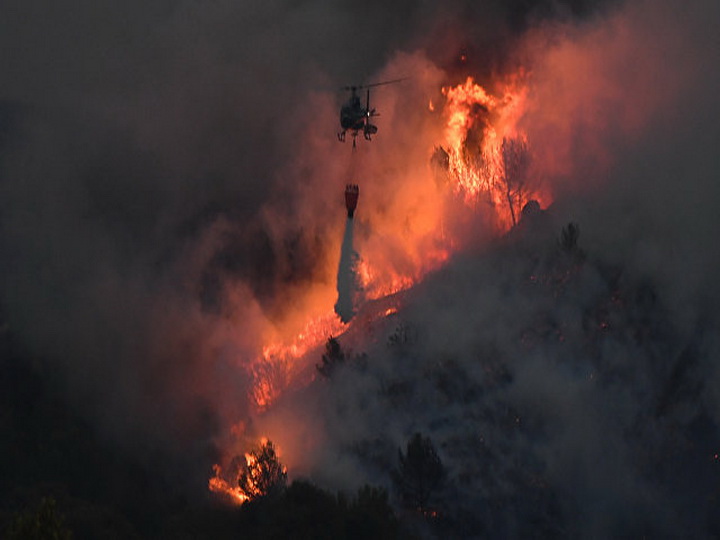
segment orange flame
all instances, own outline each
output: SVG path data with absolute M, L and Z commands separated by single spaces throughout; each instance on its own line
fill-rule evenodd
M 527 178 L 511 179 L 508 161 L 509 148 L 514 145 L 529 152 L 527 137 L 517 126 L 524 113 L 527 93 L 526 75 L 521 74 L 498 86 L 498 91 L 493 95 L 469 77 L 465 82 L 454 87 L 444 87 L 441 94 L 446 98 L 441 110 L 446 124 L 439 141 L 448 154 L 448 176 L 455 194 L 461 196 L 469 207 L 476 209 L 481 201 L 494 210 L 500 230 L 507 230 L 516 221 L 522 205 L 530 199 L 537 199 L 545 206 L 549 199 L 531 186 Z M 347 328 L 331 310 L 323 314 L 309 316 L 303 329 L 288 337 L 274 336 L 268 341 L 249 369 L 254 382 L 250 397 L 258 412 L 266 410 L 298 376 L 303 366 L 297 361 L 329 337 L 340 334 Z M 445 237 L 438 219 L 442 217 L 442 209 L 437 215 L 415 222 L 417 230 L 409 236 L 408 244 L 419 243 L 403 271 L 398 271 L 388 260 L 359 258 L 356 269 L 363 296 L 367 301 L 382 298 L 410 288 L 428 272 L 442 266 L 449 259 L 454 239 Z M 518 180 L 518 187 L 511 186 L 511 180 Z M 439 107 L 430 100 L 429 109 Z M 427 245 L 428 237 L 434 238 L 432 245 Z
M 529 77 L 522 72 L 488 91 L 470 78 L 458 86 L 442 88 L 445 103 L 429 100 L 427 109 L 445 120 L 426 155 L 431 155 L 436 147 L 443 150 L 439 163 L 446 180 L 434 182 L 429 175 L 423 186 L 425 198 L 412 218 L 405 217 L 403 233 L 385 240 L 374 239 L 373 249 L 368 249 L 368 258 L 359 258 L 355 269 L 365 300 L 379 299 L 410 288 L 431 271 L 444 265 L 457 245 L 457 239 L 445 233 L 444 224 L 458 207 L 464 207 L 470 212 L 485 212 L 500 232 L 507 231 L 517 222 L 523 205 L 534 198 L 545 208 L 552 199 L 541 190 L 530 165 L 532 143 L 519 124 L 526 110 Z M 257 414 L 266 411 L 292 385 L 310 381 L 314 374 L 313 364 L 301 359 L 331 336 L 337 336 L 348 328 L 327 305 L 327 298 L 308 292 L 314 301 L 298 309 L 295 315 L 306 321 L 299 330 L 275 329 L 248 368 L 253 381 L 250 399 Z M 222 494 L 235 503 L 241 504 L 253 496 L 240 488 L 236 478 L 227 478 L 217 464 L 208 485 L 211 491 Z M 387 219 L 376 227 L 397 228 L 401 222 L 387 218 L 385 214 L 377 219 Z M 398 306 L 386 306 L 376 317 L 388 317 L 398 312 Z M 245 463 L 251 471 L 254 457 L 246 452 Z M 406 217 L 405 211 L 395 213 Z M 396 242 L 391 247 L 385 241 Z
M 223 474 L 223 470 L 221 466 L 217 464 L 213 466 L 213 475 L 208 482 L 208 486 L 210 491 L 218 494 L 234 504 L 239 505 L 265 494 L 260 486 L 261 478 L 263 471 L 263 467 L 258 461 L 257 456 L 250 452 L 244 454 L 245 467 L 247 474 L 247 481 L 245 485 L 246 489 L 241 488 L 240 477 L 241 467 L 231 464 L 230 479 L 226 478 Z M 260 448 L 264 447 L 269 441 L 265 436 L 260 439 Z M 287 472 L 286 468 L 282 467 L 283 473 Z
M 499 85 L 498 95 L 491 95 L 470 77 L 460 86 L 443 88 L 442 92 L 446 99 L 445 110 L 446 124 L 443 147 L 448 155 L 448 175 L 453 183 L 455 192 L 463 196 L 466 203 L 475 207 L 480 202 L 484 202 L 494 210 L 501 230 L 506 230 L 516 223 L 523 205 L 534 198 L 547 207 L 548 197 L 537 189 L 529 175 L 530 149 L 526 134 L 519 128 L 518 124 L 526 110 L 527 92 L 526 76 L 521 73 L 507 83 Z
M 366 260 L 361 260 L 357 267 L 361 285 L 365 294 L 365 298 L 372 300 L 388 296 L 409 288 L 413 285 L 415 281 L 412 277 L 394 274 L 390 273 L 384 276 L 379 273 L 379 269 L 372 267 Z
M 221 466 L 217 464 L 213 466 L 214 476 L 209 479 L 208 483 L 208 487 L 210 491 L 218 494 L 224 497 L 233 504 L 240 505 L 249 500 L 250 498 L 240 487 L 235 477 L 235 487 L 222 476 L 222 470 Z
M 251 397 L 258 411 L 266 410 L 289 385 L 296 377 L 303 366 L 299 365 L 296 361 L 313 349 L 321 344 L 331 336 L 341 334 L 348 325 L 341 322 L 334 312 L 330 312 L 323 315 L 312 318 L 307 322 L 302 330 L 288 340 L 278 339 L 269 343 L 263 347 L 262 354 L 251 364 L 251 371 L 254 382 Z

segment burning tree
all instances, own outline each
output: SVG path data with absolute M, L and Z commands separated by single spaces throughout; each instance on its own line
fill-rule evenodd
M 518 223 L 520 210 L 529 199 L 535 199 L 546 204 L 550 201 L 528 182 L 530 156 L 526 135 L 517 125 L 525 112 L 527 86 L 521 77 L 496 86 L 494 94 L 489 92 L 469 78 L 465 83 L 454 87 L 445 87 L 442 91 L 446 98 L 444 113 L 447 120 L 443 145 L 436 148 L 431 160 L 439 185 L 443 179 L 449 179 L 455 193 L 463 194 L 466 203 L 473 205 L 484 203 L 493 208 L 500 227 L 506 229 Z
M 503 138 L 500 151 L 502 163 L 500 169 L 501 173 L 500 180 L 504 186 L 505 194 L 511 214 L 513 226 L 517 224 L 517 220 L 515 208 L 520 209 L 525 202 L 527 186 L 526 185 L 527 174 L 530 160 L 527 144 L 523 139 Z
M 428 504 L 433 493 L 441 487 L 446 475 L 445 469 L 430 439 L 417 432 L 407 445 L 405 454 L 398 448 L 399 466 L 393 473 L 393 478 L 403 501 L 408 507 L 416 509 L 426 515 L 429 509 Z
M 280 462 L 272 442 L 268 440 L 264 442 L 258 447 L 245 454 L 245 464 L 239 467 L 238 483 L 240 488 L 250 500 L 262 497 L 279 495 L 285 489 L 287 482 L 287 470 Z

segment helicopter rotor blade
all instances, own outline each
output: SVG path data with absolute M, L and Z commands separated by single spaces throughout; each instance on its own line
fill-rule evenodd
M 404 81 L 409 79 L 410 77 L 401 78 L 385 81 L 375 83 L 371 83 L 363 85 L 347 85 L 340 88 L 340 90 L 349 91 L 354 91 L 383 85 L 392 84 Z
M 368 88 L 385 85 L 398 83 L 409 79 L 409 77 L 404 77 L 402 78 L 401 78 L 385 81 L 373 83 L 369 83 L 369 84 L 359 86 L 358 88 Z

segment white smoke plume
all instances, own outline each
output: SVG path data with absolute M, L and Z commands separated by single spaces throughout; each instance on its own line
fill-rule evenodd
M 353 244 L 354 218 L 347 217 L 346 223 L 337 275 L 337 289 L 338 297 L 335 307 L 335 311 L 343 323 L 347 323 L 353 318 L 356 313 L 357 308 L 362 301 L 361 294 L 361 287 L 357 273 L 357 264 L 359 259 L 359 255 L 355 250 Z

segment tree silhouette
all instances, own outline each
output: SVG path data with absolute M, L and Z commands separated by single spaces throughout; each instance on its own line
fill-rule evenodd
M 562 251 L 568 254 L 580 254 L 581 252 L 578 246 L 579 231 L 579 227 L 576 223 L 570 222 L 567 226 L 563 227 L 560 238 L 558 241 L 558 245 Z
M 527 143 L 521 139 L 503 138 L 501 149 L 502 167 L 502 175 L 501 179 L 505 188 L 505 193 L 511 213 L 513 226 L 517 224 L 517 220 L 515 207 L 521 208 L 523 204 L 527 188 L 526 184 L 527 178 L 527 174 L 530 162 L 530 155 L 527 147 Z
M 56 502 L 53 497 L 43 497 L 36 512 L 27 512 L 22 514 L 16 515 L 14 521 L 8 530 L 6 538 L 9 540 L 32 540 L 37 539 L 60 540 L 71 540 L 73 536 L 72 532 L 66 528 L 64 521 L 64 516 L 58 511 Z
M 257 448 L 245 455 L 245 464 L 240 467 L 238 479 L 239 486 L 250 499 L 255 499 L 268 496 L 274 496 L 280 494 L 285 488 L 287 481 L 287 469 L 280 463 L 272 442 L 266 441 Z
M 383 488 L 366 485 L 359 489 L 355 498 L 347 505 L 345 513 L 345 522 L 346 538 L 351 539 L 399 539 L 399 533 L 397 520 L 389 503 L 387 491 Z
M 322 356 L 322 364 L 317 364 L 316 368 L 320 374 L 327 378 L 331 377 L 335 370 L 345 362 L 346 356 L 337 339 L 331 336 L 326 343 L 326 351 Z
M 255 500 L 243 505 L 238 514 L 238 523 L 242 538 L 314 540 L 366 540 L 395 540 L 409 536 L 402 534 L 398 521 L 389 503 L 387 492 L 382 488 L 367 486 L 361 487 L 355 496 L 349 496 L 343 493 L 333 494 L 305 480 L 295 480 L 279 497 Z
M 404 455 L 401 449 L 398 449 L 399 459 L 399 467 L 393 472 L 393 477 L 404 504 L 421 512 L 426 515 L 429 509 L 428 505 L 432 494 L 440 488 L 445 478 L 445 469 L 430 439 L 416 433 L 408 443 Z

